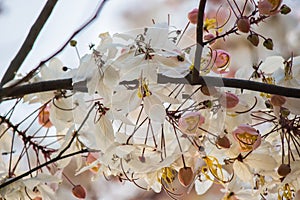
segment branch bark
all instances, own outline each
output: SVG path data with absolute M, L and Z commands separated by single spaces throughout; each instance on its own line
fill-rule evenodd
M 204 46 L 203 39 L 203 28 L 204 14 L 206 2 L 206 0 L 200 0 L 198 11 L 197 31 L 196 44 L 196 50 L 195 54 L 194 67 L 192 71 L 192 82 L 198 79 L 199 75 L 201 62 L 202 52 Z
M 1 87 L 6 83 L 13 79 L 15 76 L 18 70 L 31 50 L 39 34 L 53 10 L 58 0 L 48 0 L 38 17 L 32 26 L 26 38 L 18 52 L 14 58 L 11 62 L 1 81 Z
M 236 88 L 266 93 L 271 94 L 275 94 L 288 97 L 300 98 L 300 89 L 294 88 L 290 88 L 258 82 L 240 79 L 223 78 L 219 77 L 205 76 L 200 76 L 195 80 L 191 81 L 192 77 L 189 75 L 184 78 L 170 78 L 159 74 L 158 77 L 158 83 L 163 84 L 170 83 L 181 84 L 204 85 L 219 87 L 227 87 Z M 60 89 L 72 90 L 76 89 L 76 91 L 86 92 L 87 90 L 85 82 L 76 83 L 73 87 L 72 82 L 72 78 L 66 79 L 39 82 L 25 85 L 18 86 L 11 88 L 4 88 L 0 89 L 0 102 L 4 100 L 14 98 L 21 97 L 27 94 L 50 91 L 55 90 L 62 90 Z M 131 83 L 136 83 L 135 81 Z
M 3 100 L 8 99 L 22 97 L 27 94 L 37 93 L 40 92 L 44 92 L 63 89 L 71 90 L 73 89 L 72 80 L 71 78 L 69 79 L 54 80 L 48 81 L 38 82 L 25 85 L 16 86 L 11 88 L 12 87 L 4 88 L 0 88 L 0 102 Z
M 300 89 L 294 88 L 289 88 L 276 85 L 269 84 L 253 81 L 241 79 L 223 78 L 219 77 L 205 76 L 199 76 L 196 80 L 194 79 L 192 80 L 191 74 L 184 78 L 172 78 L 166 77 L 162 75 L 158 75 L 158 82 L 162 84 L 165 83 L 179 83 L 197 85 L 203 85 L 219 87 L 225 87 L 236 88 L 254 91 L 267 93 L 270 94 L 274 94 L 289 97 L 300 98 Z

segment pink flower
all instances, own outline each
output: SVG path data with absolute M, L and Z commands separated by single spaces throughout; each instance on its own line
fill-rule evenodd
M 232 133 L 235 140 L 239 143 L 240 149 L 241 151 L 246 152 L 251 151 L 257 148 L 261 143 L 261 136 L 256 129 L 249 125 L 243 124 L 239 126 L 232 132 Z
M 212 51 L 212 58 L 211 58 L 213 63 L 212 70 L 213 71 L 216 73 L 221 74 L 226 73 L 226 70 L 230 62 L 230 54 L 227 52 L 221 49 L 217 49 Z
M 193 135 L 197 134 L 198 128 L 199 127 L 205 122 L 205 118 L 198 112 L 191 112 L 183 116 L 179 119 L 178 124 L 179 127 L 182 132 L 188 135 Z
M 239 102 L 239 100 L 238 96 L 234 94 L 229 92 L 226 92 L 222 94 L 219 99 L 219 102 L 222 107 L 230 109 L 230 108 L 234 108 Z
M 258 3 L 258 9 L 260 14 L 263 15 L 270 15 L 274 14 L 278 12 L 278 9 L 282 2 L 282 0 L 260 0 Z

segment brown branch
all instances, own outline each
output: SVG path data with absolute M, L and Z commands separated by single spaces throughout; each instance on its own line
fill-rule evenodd
M 32 70 L 23 78 L 11 86 L 9 87 L 11 88 L 15 87 L 15 86 L 20 84 L 29 80 L 34 76 L 41 66 L 60 53 L 69 43 L 73 38 L 90 24 L 95 20 L 102 9 L 103 9 L 104 5 L 108 0 L 103 0 L 98 6 L 96 11 L 91 18 L 76 30 L 68 39 L 56 52 L 51 55 L 46 59 L 40 62 L 38 66 L 37 66 Z
M 207 76 L 199 76 L 198 79 L 192 81 L 192 79 L 191 75 L 186 76 L 188 77 L 182 78 L 172 78 L 166 77 L 162 75 L 158 75 L 158 83 L 164 84 L 165 83 L 178 83 L 187 84 L 189 83 L 193 85 L 203 85 L 219 87 L 227 87 L 236 88 L 254 91 L 280 95 L 288 97 L 300 98 L 300 89 L 294 88 L 289 88 L 276 85 L 268 84 L 254 81 L 239 79 L 226 78 Z
M 196 47 L 195 58 L 194 63 L 194 67 L 192 71 L 192 81 L 197 80 L 199 76 L 200 67 L 201 63 L 202 51 L 204 46 L 203 39 L 203 28 L 204 14 L 206 2 L 206 0 L 200 0 L 198 11 L 197 31 L 196 42 L 197 42 Z
M 38 82 L 25 85 L 16 86 L 11 88 L 10 87 L 6 88 L 0 88 L 0 102 L 6 99 L 16 98 L 18 97 L 22 97 L 27 94 L 37 93 L 40 92 L 44 92 L 63 89 L 71 90 L 73 89 L 72 80 L 71 78 L 69 79 L 54 80 L 48 81 Z
M 18 70 L 31 50 L 39 34 L 53 10 L 58 0 L 48 0 L 38 17 L 32 26 L 26 38 L 18 52 L 14 58 L 11 62 L 1 81 L 1 86 L 8 82 L 14 78 Z

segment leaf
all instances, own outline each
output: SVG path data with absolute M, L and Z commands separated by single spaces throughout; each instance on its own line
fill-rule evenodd
M 269 50 L 273 50 L 273 45 L 274 47 L 273 42 L 271 38 L 269 38 L 267 39 L 263 42 L 263 46 Z

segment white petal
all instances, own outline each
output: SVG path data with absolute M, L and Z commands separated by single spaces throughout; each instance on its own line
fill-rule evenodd
M 246 182 L 250 182 L 252 178 L 252 175 L 248 167 L 248 166 L 243 163 L 239 161 L 235 161 L 233 164 L 233 166 L 234 174 L 238 176 L 242 181 Z
M 284 63 L 284 59 L 280 56 L 269 56 L 271 57 L 267 57 L 266 59 L 261 65 L 259 69 L 266 73 L 266 74 L 270 74 L 277 70 L 279 68 L 283 68 L 284 66 L 283 61 Z
M 144 105 L 145 111 L 150 119 L 157 122 L 161 123 L 165 123 L 164 122 L 166 115 L 165 107 L 162 105 L 160 101 L 156 96 L 152 95 L 151 96 L 144 98 Z
M 276 161 L 271 155 L 265 154 L 259 154 L 251 153 L 245 160 L 244 158 L 244 162 L 250 166 L 252 168 L 259 170 L 271 170 L 275 169 L 278 165 Z
M 103 83 L 108 86 L 108 87 L 113 88 L 118 84 L 120 78 L 119 75 L 118 71 L 113 68 L 114 67 L 108 66 L 106 70 L 105 71 L 103 79 Z
M 213 181 L 207 180 L 203 181 L 199 181 L 198 178 L 195 182 L 195 190 L 198 195 L 201 195 L 207 192 L 209 188 L 213 185 Z

